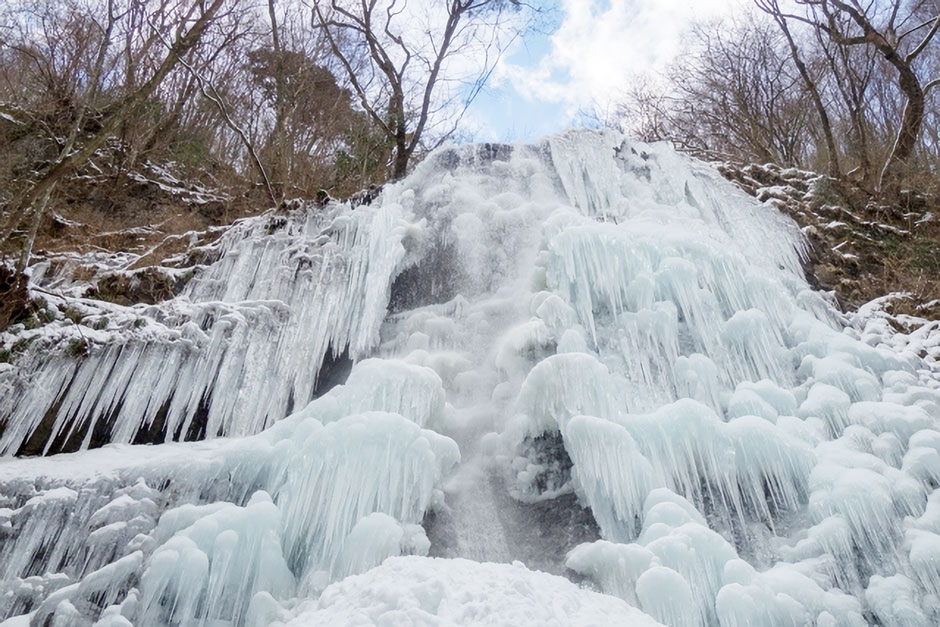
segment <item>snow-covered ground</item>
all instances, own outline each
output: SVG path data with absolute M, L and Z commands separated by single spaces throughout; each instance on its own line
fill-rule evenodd
M 633 144 L 612 133 L 580 131 L 554 136 L 535 146 L 472 146 L 439 150 L 369 206 L 301 210 L 243 221 L 219 240 L 220 259 L 191 279 L 182 295 L 164 304 L 118 310 L 90 337 L 87 357 L 56 349 L 54 331 L 5 371 L 0 464 L 0 614 L 9 624 L 114 625 L 416 624 L 595 625 L 931 625 L 940 621 L 940 394 L 932 326 L 899 335 L 875 305 L 848 319 L 802 279 L 802 236 L 796 226 L 772 207 L 759 204 L 707 167 L 661 146 Z M 26 444 L 83 450 L 37 459 L 10 456 Z M 354 362 L 349 376 L 331 356 L 344 353 Z

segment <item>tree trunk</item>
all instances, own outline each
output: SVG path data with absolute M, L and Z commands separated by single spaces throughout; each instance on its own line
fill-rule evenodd
M 898 195 L 905 165 L 913 153 L 918 141 L 925 110 L 924 93 L 917 78 L 911 68 L 895 64 L 899 72 L 899 86 L 907 99 L 901 122 L 892 152 L 881 173 L 880 188 L 882 193 L 891 196 Z
M 394 85 L 389 107 L 390 116 L 392 120 L 394 132 L 395 154 L 391 179 L 396 180 L 403 178 L 406 174 L 409 161 L 413 148 L 409 145 L 404 110 L 404 97 L 400 85 Z
M 287 193 L 288 163 L 288 152 L 286 132 L 286 113 L 285 94 L 286 90 L 284 73 L 286 69 L 285 60 L 283 56 L 276 13 L 275 0 L 268 0 L 268 8 L 271 25 L 272 48 L 274 52 L 275 66 L 274 70 L 275 92 L 275 127 L 273 132 L 274 136 L 274 160 L 275 170 L 272 177 L 279 198 L 283 199 Z
M 13 322 L 24 316 L 28 310 L 28 292 L 27 288 L 28 278 L 24 273 L 7 264 L 0 264 L 0 330 L 4 330 Z
M 797 47 L 788 27 L 785 18 L 781 15 L 775 13 L 774 17 L 781 29 L 787 40 L 792 58 L 802 79 L 810 93 L 819 118 L 828 153 L 828 175 L 833 178 L 841 178 L 841 173 L 838 158 L 838 151 L 829 117 L 816 84 L 802 60 Z
M 391 179 L 396 180 L 403 178 L 406 174 L 410 156 L 407 150 L 406 142 L 402 139 L 401 141 L 396 141 L 395 155 Z
M 855 151 L 857 154 L 862 173 L 860 185 L 867 190 L 871 186 L 873 175 L 873 169 L 869 153 L 868 140 L 868 135 L 865 126 L 866 121 L 860 105 L 851 109 L 850 115 L 852 120 L 853 133 L 855 137 Z

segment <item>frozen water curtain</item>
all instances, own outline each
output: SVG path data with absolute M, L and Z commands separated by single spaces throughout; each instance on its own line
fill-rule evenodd
M 634 144 L 613 133 L 581 131 L 558 135 L 532 146 L 480 145 L 442 148 L 367 205 L 300 206 L 236 223 L 215 244 L 213 263 L 197 269 L 182 295 L 156 306 L 112 307 L 109 324 L 87 329 L 88 354 L 74 354 L 53 329 L 0 374 L 0 618 L 12 625 L 199 625 L 472 623 L 725 625 L 930 625 L 940 621 L 940 379 L 912 348 L 887 346 L 882 324 L 846 319 L 803 280 L 801 233 L 790 220 L 723 181 L 711 168 L 658 145 Z

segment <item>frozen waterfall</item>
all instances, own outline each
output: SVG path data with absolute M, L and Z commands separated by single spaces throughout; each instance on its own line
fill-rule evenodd
M 744 194 L 708 167 L 660 145 L 635 144 L 612 132 L 577 131 L 551 137 L 536 145 L 444 147 L 368 205 L 295 206 L 237 223 L 222 234 L 180 296 L 159 305 L 99 305 L 78 325 L 46 330 L 0 376 L 0 625 L 86 626 L 384 624 L 533 624 L 914 626 L 940 624 L 940 374 L 918 356 L 916 343 L 891 342 L 883 320 L 844 316 L 803 280 L 801 233 L 792 221 Z M 76 331 L 90 343 L 87 355 L 66 350 Z

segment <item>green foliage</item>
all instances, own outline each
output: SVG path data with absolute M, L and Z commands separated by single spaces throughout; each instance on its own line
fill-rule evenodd
M 810 191 L 818 203 L 825 205 L 832 205 L 840 203 L 839 195 L 833 186 L 831 179 L 826 176 L 820 176 L 811 182 Z
M 41 323 L 46 324 L 53 322 L 56 318 L 54 312 L 50 309 L 43 308 L 39 310 L 36 315 Z
M 343 146 L 336 151 L 334 173 L 330 188 L 339 195 L 349 194 L 369 186 L 382 183 L 387 180 L 387 167 L 394 145 L 387 135 L 374 125 L 365 114 L 359 114 L 356 125 L 345 134 Z
M 70 305 L 65 308 L 63 312 L 64 317 L 69 320 L 76 324 L 79 324 L 84 316 L 84 315 L 79 309 L 75 307 Z
M 940 278 L 940 241 L 927 234 L 918 232 L 908 236 L 900 236 L 892 233 L 882 237 L 882 243 L 887 257 L 896 263 L 900 263 L 907 268 L 907 273 L 926 273 Z
M 348 105 L 351 97 L 348 91 L 340 87 L 332 73 L 327 69 L 319 65 L 304 53 L 291 50 L 282 50 L 279 55 L 272 49 L 266 47 L 248 51 L 245 65 L 254 83 L 260 88 L 263 97 L 270 105 L 277 101 L 277 86 L 279 81 L 284 87 L 282 97 L 289 109 L 293 110 L 302 122 L 309 125 L 314 124 L 328 114 L 333 113 L 337 103 Z
M 212 158 L 212 153 L 206 139 L 198 135 L 186 134 L 178 138 L 170 146 L 168 155 L 171 160 L 178 163 L 186 168 L 196 168 L 204 166 Z
M 911 245 L 911 262 L 914 267 L 924 271 L 930 273 L 934 276 L 940 276 L 940 241 L 927 237 L 922 236 L 914 239 Z
M 37 336 L 33 335 L 32 336 L 21 338 L 14 342 L 10 349 L 12 353 L 16 354 L 21 352 L 25 350 L 31 342 L 35 340 Z
M 42 324 L 34 314 L 30 315 L 21 321 L 24 326 L 25 330 L 33 330 L 38 328 L 42 326 Z
M 55 313 L 47 307 L 47 302 L 42 298 L 38 297 L 34 297 L 27 303 L 25 315 L 11 322 L 15 323 L 22 323 L 24 328 L 28 330 L 36 329 L 46 324 L 50 323 L 56 319 Z
M 64 353 L 70 357 L 77 358 L 82 357 L 87 355 L 89 349 L 87 341 L 83 338 L 75 338 L 70 340 L 66 346 Z

